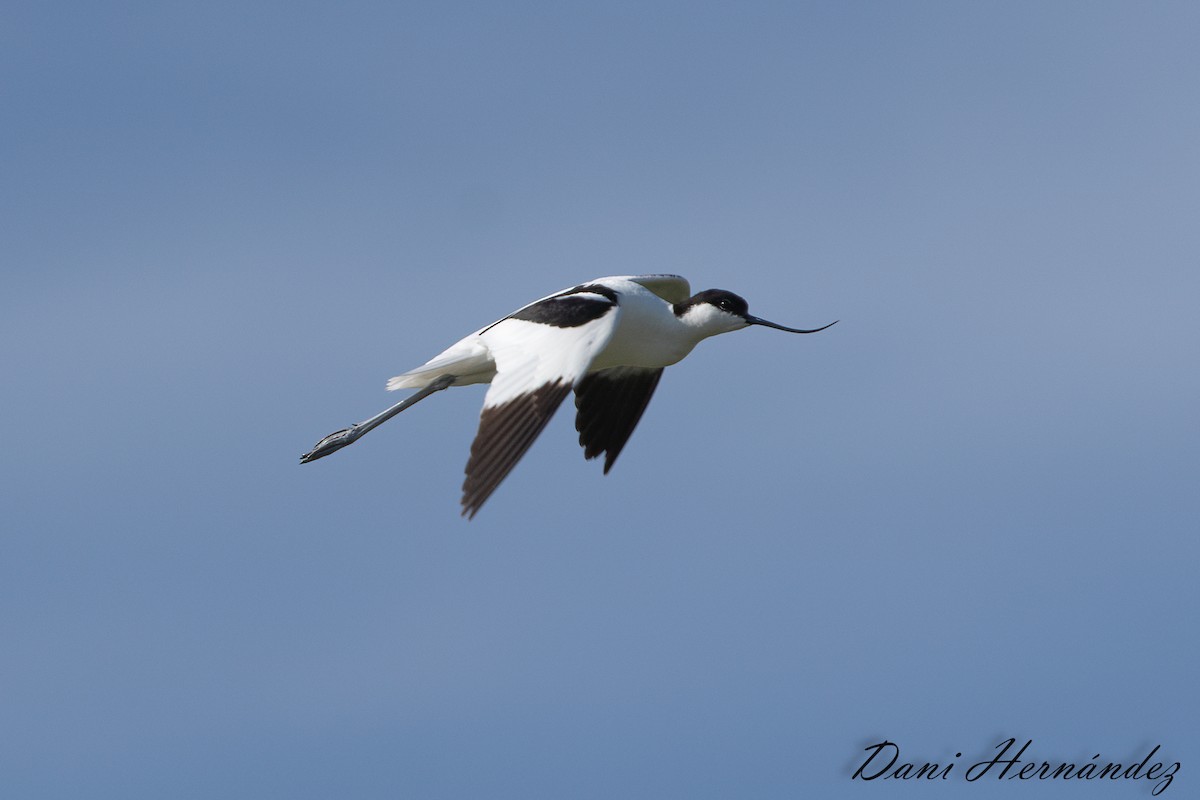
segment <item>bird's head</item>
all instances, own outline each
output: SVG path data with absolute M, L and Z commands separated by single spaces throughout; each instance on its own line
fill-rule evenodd
M 675 304 L 674 311 L 677 317 L 686 324 L 693 327 L 705 337 L 738 330 L 753 325 L 759 325 L 794 333 L 814 333 L 830 327 L 832 323 L 816 329 L 796 329 L 774 323 L 749 314 L 747 301 L 733 292 L 717 289 L 709 289 L 698 293 L 682 303 Z

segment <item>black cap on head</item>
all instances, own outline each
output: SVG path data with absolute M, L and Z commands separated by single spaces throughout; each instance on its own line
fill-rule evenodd
M 697 293 L 686 301 L 675 305 L 673 310 L 677 316 L 681 316 L 689 309 L 698 305 L 709 304 L 719 309 L 743 318 L 748 312 L 748 305 L 745 299 L 730 291 L 718 289 L 709 289 Z

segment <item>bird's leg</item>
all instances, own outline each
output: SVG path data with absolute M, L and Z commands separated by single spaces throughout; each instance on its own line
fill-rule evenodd
M 355 442 L 363 435 L 423 399 L 438 391 L 448 388 L 457 377 L 453 375 L 441 375 L 427 386 L 380 413 L 348 428 L 337 431 L 321 439 L 312 450 L 300 457 L 300 463 L 306 463 L 319 459 Z

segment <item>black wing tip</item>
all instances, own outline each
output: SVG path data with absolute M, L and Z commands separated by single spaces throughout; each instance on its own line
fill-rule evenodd
M 462 488 L 462 515 L 471 520 L 486 501 L 521 459 L 544 428 L 571 389 L 570 382 L 555 381 L 516 397 L 502 405 L 484 409 L 481 413 L 480 426 L 471 447 L 471 454 L 465 469 L 466 476 Z
M 597 459 L 603 454 L 604 458 L 603 474 L 608 474 L 621 450 L 617 449 L 611 451 L 603 449 L 595 450 L 590 450 L 584 441 L 580 441 L 580 445 L 584 447 L 584 458 L 589 461 Z
M 614 368 L 587 375 L 576 387 L 576 428 L 585 458 L 589 460 L 605 455 L 603 474 L 607 475 L 632 435 L 646 408 L 662 375 L 663 368 Z

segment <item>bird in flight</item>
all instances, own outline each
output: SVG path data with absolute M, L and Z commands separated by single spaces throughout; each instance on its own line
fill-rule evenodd
M 299 460 L 305 464 L 335 452 L 429 395 L 453 386 L 488 383 L 478 429 L 465 470 L 461 513 L 471 519 L 523 456 L 569 393 L 575 391 L 576 427 L 587 460 L 604 454 L 604 474 L 608 473 L 645 410 L 665 368 L 683 360 L 702 339 L 756 325 L 797 333 L 815 333 L 835 323 L 809 330 L 790 328 L 750 315 L 746 301 L 732 292 L 712 288 L 692 295 L 687 280 L 674 274 L 604 277 L 546 296 L 467 336 L 421 366 L 388 380 L 388 391 L 407 388 L 420 390 L 375 416 L 323 438 Z

